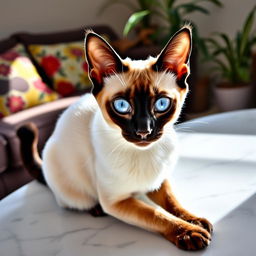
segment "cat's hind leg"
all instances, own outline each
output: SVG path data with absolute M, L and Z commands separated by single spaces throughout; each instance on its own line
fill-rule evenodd
M 59 205 L 64 208 L 74 209 L 82 211 L 91 209 L 93 207 L 98 203 L 96 192 L 93 188 L 92 182 L 88 173 L 83 165 L 78 163 L 80 162 L 76 158 L 72 159 L 67 156 L 72 154 L 65 151 L 61 153 L 58 148 L 58 144 L 53 140 L 47 142 L 47 144 L 44 150 L 43 166 L 44 176 L 50 189 L 51 189 Z
M 103 211 L 103 210 L 100 204 L 96 204 L 96 205 L 91 208 L 90 208 L 86 210 L 91 216 L 96 217 L 103 217 L 108 215 Z M 79 210 L 77 209 L 76 209 L 72 207 L 72 208 L 61 199 L 57 197 L 55 197 L 57 202 L 59 206 L 68 210 L 75 211 Z
M 212 225 L 207 219 L 195 216 L 184 208 L 180 204 L 175 197 L 171 189 L 171 187 L 168 180 L 165 180 L 159 189 L 149 193 L 147 195 L 152 201 L 159 205 L 167 211 L 180 218 L 188 222 L 202 227 L 208 231 L 208 232 L 212 233 L 213 229 Z

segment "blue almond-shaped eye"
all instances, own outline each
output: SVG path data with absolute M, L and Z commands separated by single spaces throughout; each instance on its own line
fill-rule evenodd
M 166 111 L 169 107 L 171 102 L 169 98 L 163 97 L 161 98 L 159 98 L 155 103 L 155 110 L 158 112 L 162 112 Z
M 119 99 L 114 100 L 114 104 L 113 104 L 116 111 L 122 114 L 126 114 L 131 112 L 131 106 L 128 101 L 127 101 L 124 99 L 119 98 Z

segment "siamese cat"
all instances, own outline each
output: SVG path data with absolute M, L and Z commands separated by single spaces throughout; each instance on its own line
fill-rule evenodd
M 41 160 L 36 149 L 38 136 L 35 125 L 29 124 L 19 129 L 18 134 L 21 139 L 21 147 L 24 164 L 31 173 L 42 171 L 44 179 L 52 191 L 60 207 L 82 210 L 88 210 L 94 215 L 100 215 L 109 214 L 125 222 L 151 231 L 158 232 L 178 247 L 187 250 L 196 250 L 204 248 L 210 243 L 211 238 L 212 226 L 208 220 L 194 216 L 180 205 L 173 194 L 169 181 L 169 173 L 174 166 L 177 158 L 177 141 L 173 126 L 180 114 L 188 89 L 186 80 L 189 74 L 189 59 L 191 51 L 191 30 L 189 26 L 185 26 L 174 35 L 156 58 L 150 57 L 146 60 L 121 59 L 112 47 L 103 38 L 92 31 L 86 32 L 85 45 L 85 54 L 89 69 L 89 75 L 93 85 L 92 92 L 81 97 L 78 102 L 72 105 L 61 115 L 51 136 L 47 142 L 43 152 Z

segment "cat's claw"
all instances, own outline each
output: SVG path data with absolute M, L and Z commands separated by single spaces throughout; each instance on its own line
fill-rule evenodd
M 164 235 L 167 239 L 168 240 L 175 244 L 178 248 L 185 250 L 192 250 L 194 251 L 203 249 L 209 245 L 211 241 L 211 234 L 203 228 L 196 225 L 185 223 L 179 223 L 175 230 L 171 230 L 171 232 Z
M 211 235 L 213 231 L 213 226 L 207 219 L 203 218 L 193 218 L 195 219 L 188 220 L 186 221 L 190 223 L 201 227 L 208 231 Z
M 202 232 L 192 231 L 194 230 L 188 230 L 177 236 L 176 242 L 175 243 L 178 248 L 185 250 L 198 250 L 203 249 L 208 246 L 211 240 L 210 236 L 209 236 Z

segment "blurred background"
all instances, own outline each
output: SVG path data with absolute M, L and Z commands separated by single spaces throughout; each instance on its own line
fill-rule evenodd
M 6 37 L 12 33 L 20 31 L 39 32 L 45 32 L 75 28 L 93 24 L 109 24 L 121 36 L 125 24 L 132 12 L 126 5 L 122 4 L 125 0 L 119 1 L 111 1 L 118 3 L 112 5 L 100 15 L 99 11 L 107 1 L 103 0 L 92 1 L 86 0 L 43 0 L 45 1 L 25 0 L 20 1 L 14 0 L 2 1 L 2 5 L 0 11 L 0 38 Z M 200 13 L 191 13 L 189 17 L 196 23 L 202 35 L 207 36 L 214 31 L 222 31 L 233 35 L 240 26 L 246 16 L 255 5 L 255 0 L 220 0 L 223 4 L 223 9 L 206 1 L 203 5 L 210 11 L 211 15 L 203 15 Z M 192 1 L 180 0 L 176 3 L 186 3 Z M 126 0 L 128 2 L 138 2 L 135 0 Z
M 46 0 L 42 1 L 26 0 L 20 1 L 11 0 L 2 2 L 0 13 L 0 40 L 18 32 L 45 33 L 88 27 L 98 24 L 108 25 L 119 35 L 119 41 L 112 43 L 119 52 L 125 52 L 124 57 L 128 55 L 127 50 L 140 47 L 141 50 L 134 51 L 130 54 L 132 58 L 144 58 L 151 54 L 156 55 L 169 37 L 185 23 L 189 22 L 194 28 L 194 45 L 191 63 L 192 74 L 189 81 L 191 92 L 187 100 L 186 107 L 184 111 L 186 119 L 217 112 L 251 107 L 255 106 L 255 89 L 252 85 L 255 81 L 255 49 L 256 33 L 254 17 L 255 0 L 158 0 L 99 0 L 95 1 L 77 0 Z M 234 94 L 230 89 L 242 89 Z M 246 99 L 242 101 L 242 95 L 249 95 Z M 247 90 L 244 85 L 251 85 Z

